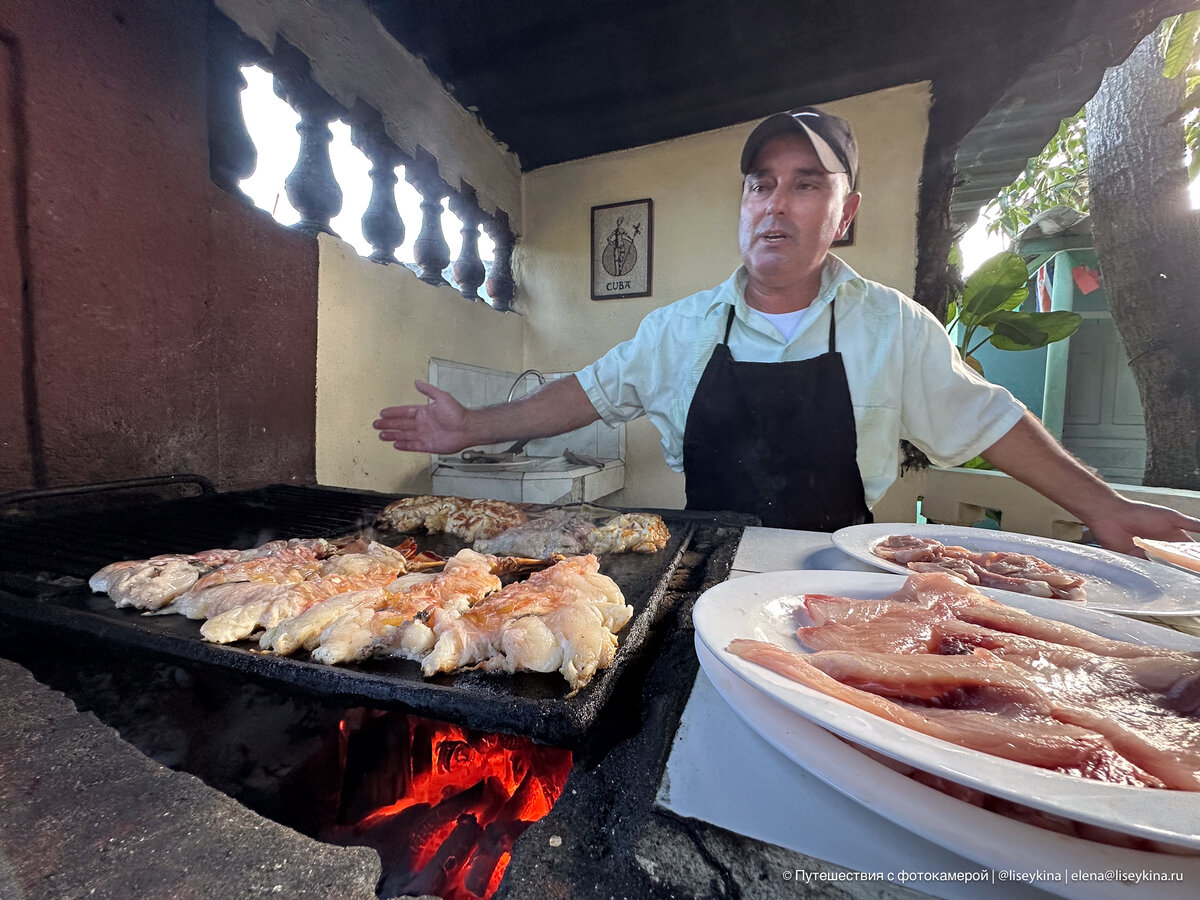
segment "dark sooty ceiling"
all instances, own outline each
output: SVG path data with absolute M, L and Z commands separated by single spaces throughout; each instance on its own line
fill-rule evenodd
M 994 155 L 978 146 L 969 165 L 1002 187 L 1052 135 L 1061 116 L 1075 112 L 1094 91 L 1104 66 L 1120 60 L 1170 0 L 891 0 L 637 0 L 367 0 L 386 29 L 409 50 L 422 58 L 462 105 L 476 111 L 484 125 L 516 154 L 525 170 L 732 125 L 797 105 L 818 103 L 916 81 L 933 81 L 935 98 L 949 97 L 953 109 L 947 137 L 956 143 L 1034 68 L 1082 41 L 1104 45 L 1088 61 L 1039 84 L 1056 92 L 1022 113 L 1008 110 L 1001 120 L 1020 134 Z

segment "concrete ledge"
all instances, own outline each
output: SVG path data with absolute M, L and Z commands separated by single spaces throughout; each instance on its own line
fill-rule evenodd
M 377 852 L 367 848 L 343 848 L 321 843 L 261 817 L 192 776 L 172 771 L 150 760 L 90 714 L 80 714 L 65 696 L 38 683 L 26 669 L 0 658 L 0 832 L 0 897 L 30 900 L 70 900 L 74 898 L 212 898 L 216 900 L 271 897 L 353 900 L 373 900 L 382 869 Z
M 1007 531 L 1070 541 L 1079 541 L 1084 528 L 1072 515 L 1033 490 L 1002 472 L 959 468 L 946 469 L 930 468 L 907 473 L 893 485 L 874 509 L 876 522 L 914 522 L 917 498 L 922 497 L 922 513 L 930 519 L 949 524 L 970 525 L 980 520 L 987 508 L 1001 511 L 1001 528 Z M 1130 499 L 1171 507 L 1187 515 L 1200 517 L 1200 492 L 1112 483 L 1113 490 Z

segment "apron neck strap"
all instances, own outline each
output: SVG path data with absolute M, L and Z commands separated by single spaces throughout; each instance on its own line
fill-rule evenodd
M 836 296 L 830 304 L 831 317 L 828 340 L 828 352 L 832 353 L 836 353 L 836 308 L 835 310 Z
M 836 297 L 830 302 L 831 318 L 828 340 L 828 352 L 832 353 L 836 351 L 836 312 L 835 307 L 836 301 Z M 732 326 L 735 316 L 735 306 L 731 304 L 727 318 L 727 322 L 723 342 L 724 344 L 728 345 Z

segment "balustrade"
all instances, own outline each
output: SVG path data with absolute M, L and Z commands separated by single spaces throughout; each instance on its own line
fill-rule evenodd
M 398 263 L 394 250 L 404 242 L 405 228 L 395 200 L 395 188 L 399 180 L 395 170 L 398 165 L 411 161 L 387 136 L 380 112 L 360 102 L 348 116 L 351 127 L 352 144 L 361 151 L 372 164 L 369 174 L 372 184 L 370 200 L 361 220 L 363 236 L 375 249 L 368 259 L 385 264 Z
M 486 282 L 486 290 L 494 308 L 501 311 L 511 311 L 515 293 L 515 283 L 512 272 L 511 262 L 516 236 L 509 224 L 508 214 L 503 211 L 497 211 L 494 215 L 484 221 L 483 226 L 488 235 L 494 242 L 494 260 Z
M 450 262 L 449 249 L 441 228 L 442 199 L 450 194 L 450 188 L 439 175 L 436 159 L 422 148 L 418 148 L 415 160 L 406 167 L 405 178 L 421 195 L 422 222 L 420 231 L 414 242 L 414 258 L 421 271 L 419 278 L 430 285 L 449 284 L 441 274 Z
M 455 280 L 459 285 L 461 294 L 464 298 L 483 302 L 477 293 L 485 278 L 486 271 L 479 254 L 480 224 L 485 216 L 478 203 L 477 193 L 473 187 L 464 182 L 461 191 L 451 194 L 449 200 L 450 209 L 462 223 L 461 233 L 463 238 L 459 257 L 454 264 L 453 272 Z
M 233 22 L 213 7 L 210 11 L 207 36 L 210 68 L 207 90 L 207 110 L 210 150 L 209 154 L 211 179 L 221 188 L 247 202 L 251 200 L 240 189 L 239 182 L 253 173 L 257 164 L 257 150 L 247 129 L 239 96 L 247 83 L 240 66 L 259 62 L 267 55 L 260 46 L 245 36 Z
M 443 274 L 450 263 L 450 249 L 442 230 L 443 200 L 462 223 L 462 249 L 451 270 L 463 298 L 484 302 L 478 291 L 486 283 L 486 292 L 495 310 L 511 311 L 515 292 L 511 261 L 516 238 L 506 212 L 484 213 L 475 188 L 463 181 L 457 191 L 440 176 L 437 160 L 422 147 L 409 157 L 388 135 L 380 112 L 360 100 L 348 111 L 313 80 L 306 56 L 280 37 L 273 57 L 239 31 L 236 25 L 214 9 L 209 28 L 209 116 L 210 166 L 214 184 L 249 202 L 238 183 L 255 171 L 257 152 L 244 120 L 239 94 L 247 85 L 239 67 L 248 63 L 260 64 L 273 75 L 274 92 L 299 114 L 300 145 L 295 165 L 283 184 L 288 198 L 302 219 L 292 227 L 307 234 L 335 234 L 329 223 L 341 210 L 344 195 L 334 173 L 329 148 L 332 137 L 329 123 L 341 119 L 350 125 L 351 142 L 370 161 L 371 196 L 362 217 L 362 234 L 373 250 L 368 259 L 381 264 L 397 264 L 396 250 L 404 243 L 406 228 L 396 203 L 397 167 L 404 165 L 404 177 L 420 195 L 421 224 L 412 248 L 421 281 L 437 286 L 449 284 Z M 481 227 L 495 243 L 495 260 L 486 267 L 479 253 Z
M 300 116 L 300 123 L 295 127 L 300 136 L 300 146 L 295 166 L 284 182 L 287 198 L 302 217 L 294 229 L 313 235 L 324 233 L 335 235 L 329 222 L 341 209 L 343 193 L 334 175 L 329 150 L 332 134 L 328 125 L 347 111 L 312 79 L 307 57 L 281 39 L 271 66 L 276 94 L 293 108 Z

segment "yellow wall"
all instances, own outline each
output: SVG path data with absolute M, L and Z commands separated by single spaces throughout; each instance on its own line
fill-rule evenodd
M 427 454 L 401 453 L 379 440 L 371 424 L 383 406 L 424 401 L 411 385 L 416 378 L 428 380 L 430 357 L 440 357 L 508 371 L 521 371 L 523 318 L 512 314 L 499 314 L 483 303 L 467 301 L 450 288 L 427 286 L 403 265 L 382 266 L 359 257 L 354 249 L 339 239 L 322 235 L 320 241 L 317 367 L 316 477 L 321 484 L 398 492 L 426 493 L 430 487 L 430 458 Z
M 738 163 L 743 142 L 756 121 L 738 126 L 536 170 L 523 176 L 523 218 L 516 267 L 519 288 L 518 309 L 527 315 L 524 363 L 548 371 L 572 371 L 590 362 L 631 335 L 648 311 L 725 280 L 738 264 L 737 223 L 741 181 Z M 918 188 L 930 101 L 927 83 L 903 86 L 824 105 L 852 121 L 860 146 L 860 187 L 865 197 L 858 217 L 856 245 L 838 253 L 864 276 L 911 293 L 915 267 Z M 646 197 L 653 199 L 653 294 L 650 298 L 592 301 L 589 296 L 590 207 Z M 627 426 L 626 490 L 607 500 L 615 504 L 672 507 L 683 506 L 683 480 L 663 463 L 657 431 L 643 418 Z

